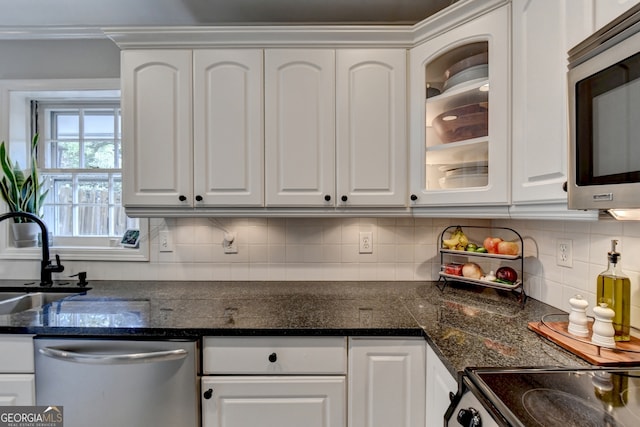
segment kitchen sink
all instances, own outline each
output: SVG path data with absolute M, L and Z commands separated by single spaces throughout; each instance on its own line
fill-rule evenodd
M 0 315 L 12 314 L 36 308 L 42 307 L 50 303 L 60 300 L 64 298 L 81 294 L 81 292 L 35 292 L 31 293 L 9 292 L 2 292 L 0 295 Z

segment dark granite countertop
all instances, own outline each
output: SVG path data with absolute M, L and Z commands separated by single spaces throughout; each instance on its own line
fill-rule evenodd
M 585 365 L 583 361 L 527 329 L 527 322 L 538 320 L 545 314 L 561 312 L 552 307 L 530 298 L 522 309 L 511 293 L 488 288 L 464 285 L 449 286 L 442 291 L 432 282 L 174 282 L 92 281 L 87 294 L 65 298 L 39 308 L 12 314 L 0 315 L 0 333 L 16 333 L 67 336 L 83 336 L 198 337 L 208 335 L 263 335 L 414 336 L 425 338 L 453 374 L 467 366 L 570 366 Z M 0 289 L 25 286 L 18 282 L 0 281 Z

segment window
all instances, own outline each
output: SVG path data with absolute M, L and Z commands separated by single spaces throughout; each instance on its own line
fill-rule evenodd
M 39 135 L 38 153 L 42 176 L 49 190 L 44 205 L 44 220 L 53 235 L 54 245 L 77 245 L 108 246 L 110 239 L 121 237 L 127 228 L 138 228 L 138 221 L 127 217 L 121 204 L 122 183 L 121 178 L 121 132 L 120 107 L 118 101 L 73 101 L 52 100 L 48 101 L 32 101 L 32 116 L 35 121 L 35 130 Z
M 42 176 L 46 178 L 49 191 L 43 218 L 53 236 L 52 254 L 59 254 L 64 262 L 72 260 L 93 261 L 149 261 L 149 220 L 145 218 L 133 219 L 127 218 L 121 205 L 121 178 L 120 79 L 62 79 L 0 80 L 0 104 L 9 107 L 0 110 L 0 139 L 8 141 L 15 161 L 24 164 L 29 152 L 30 135 L 37 131 L 39 135 L 38 161 Z M 0 228 L 0 259 L 41 259 L 41 248 L 15 248 L 8 221 L 4 221 Z M 120 243 L 125 227 L 133 227 L 140 229 L 139 248 L 123 248 Z

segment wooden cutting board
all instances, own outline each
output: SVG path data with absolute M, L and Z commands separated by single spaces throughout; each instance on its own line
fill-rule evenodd
M 627 342 L 618 342 L 615 349 L 610 349 L 594 345 L 589 343 L 589 338 L 572 337 L 568 330 L 568 322 L 556 321 L 557 322 L 541 321 L 527 323 L 530 330 L 532 330 L 592 364 L 602 366 L 613 366 L 640 365 L 640 339 L 631 336 L 631 341 Z M 589 323 L 589 331 L 591 336 L 591 323 Z

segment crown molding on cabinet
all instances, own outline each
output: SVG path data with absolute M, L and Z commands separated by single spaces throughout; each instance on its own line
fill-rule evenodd
M 19 27 L 0 27 L 0 40 L 74 40 L 105 39 L 105 35 L 102 29 L 93 27 L 60 26 L 44 27 L 27 27 L 21 26 Z
M 414 45 L 419 44 L 447 31 L 459 26 L 482 15 L 511 2 L 511 0 L 485 0 L 481 1 L 467 0 L 460 0 L 446 8 L 424 20 L 414 25 L 411 30 Z
M 435 36 L 504 5 L 510 3 L 510 0 L 460 0 L 445 9 L 414 25 L 331 25 L 245 26 L 130 27 L 113 27 L 103 28 L 104 35 L 110 39 L 122 49 L 177 48 L 208 48 L 223 47 L 228 48 L 251 47 L 312 47 L 323 48 L 352 47 L 356 48 L 371 47 L 382 48 L 387 47 L 410 48 Z
M 319 48 L 328 47 L 402 47 L 407 48 L 413 45 L 411 26 L 379 26 L 257 26 L 195 27 L 123 27 L 103 28 L 104 34 L 122 49 L 141 48 L 205 48 L 222 47 L 227 48 L 250 47 L 307 47 L 311 46 Z

